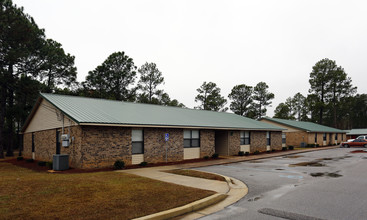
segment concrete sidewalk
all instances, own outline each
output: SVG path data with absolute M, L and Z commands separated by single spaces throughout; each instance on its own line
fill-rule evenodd
M 180 219 L 195 219 L 219 211 L 225 207 L 234 203 L 244 197 L 248 192 L 247 186 L 242 182 L 236 179 L 217 174 L 224 177 L 226 181 L 211 180 L 167 173 L 167 170 L 188 168 L 187 164 L 185 164 L 185 168 L 180 165 L 163 166 L 147 168 L 116 171 L 117 172 L 121 172 L 128 173 L 162 181 L 206 190 L 210 190 L 216 192 L 214 195 L 192 203 L 188 204 L 184 206 L 165 211 L 142 217 L 137 219 L 141 220 L 150 219 L 164 219 L 173 218 L 178 216 L 185 215 Z M 191 214 L 186 215 L 187 213 Z
M 139 218 L 139 220 L 148 219 L 167 219 L 182 216 L 176 219 L 196 219 L 215 212 L 219 211 L 243 198 L 248 192 L 247 186 L 242 182 L 236 179 L 224 176 L 226 178 L 226 182 L 192 177 L 168 173 L 163 171 L 175 169 L 188 169 L 192 168 L 224 164 L 255 160 L 289 155 L 314 151 L 338 148 L 340 146 L 329 146 L 331 147 L 312 148 L 297 150 L 291 150 L 272 153 L 264 153 L 259 155 L 243 156 L 233 156 L 223 159 L 211 160 L 200 162 L 163 166 L 144 168 L 126 170 L 116 171 L 119 172 L 129 173 L 162 181 L 201 189 L 215 191 L 217 194 L 195 202 L 188 204 L 184 206 Z

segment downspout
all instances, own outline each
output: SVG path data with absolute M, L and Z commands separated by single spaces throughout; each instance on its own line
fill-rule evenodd
M 65 114 L 61 113 L 62 117 L 62 136 L 64 133 L 64 115 Z

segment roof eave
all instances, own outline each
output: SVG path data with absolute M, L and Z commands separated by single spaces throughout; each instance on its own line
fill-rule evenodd
M 263 118 L 259 120 L 268 120 L 272 122 L 281 124 L 287 126 L 301 130 L 305 131 L 309 133 L 310 132 L 323 133 L 327 132 L 325 133 L 347 133 L 341 130 L 339 131 L 322 131 L 312 130 L 306 129 L 299 127 L 295 126 L 280 122 L 279 121 L 273 120 L 270 118 Z
M 126 127 L 153 127 L 158 128 L 156 127 L 169 128 L 174 128 L 201 129 L 207 129 L 228 130 L 238 130 L 267 131 L 280 131 L 285 130 L 287 129 L 267 128 L 249 128 L 229 127 L 222 127 L 206 126 L 202 126 L 182 125 L 173 125 L 153 124 L 134 124 L 114 123 L 106 123 L 86 122 L 80 122 L 79 125 L 84 126 L 105 126 Z

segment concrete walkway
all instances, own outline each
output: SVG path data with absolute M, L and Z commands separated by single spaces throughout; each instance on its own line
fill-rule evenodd
M 331 147 L 312 148 L 297 150 L 291 150 L 265 154 L 246 156 L 233 156 L 222 159 L 191 163 L 174 165 L 144 168 L 116 171 L 133 174 L 149 178 L 171 183 L 207 190 L 215 191 L 217 194 L 184 206 L 139 218 L 139 220 L 148 219 L 165 219 L 177 217 L 176 219 L 196 219 L 213 213 L 219 211 L 243 198 L 248 192 L 247 186 L 242 182 L 236 179 L 223 176 L 226 178 L 226 182 L 192 177 L 173 174 L 165 172 L 164 171 L 175 169 L 190 169 L 198 167 L 217 165 L 232 163 L 276 157 L 321 150 L 324 150 L 336 148 L 340 146 L 329 146 Z

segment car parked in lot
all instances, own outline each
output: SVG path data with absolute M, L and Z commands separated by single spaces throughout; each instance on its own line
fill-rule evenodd
M 367 148 L 367 140 L 365 139 L 355 139 L 355 140 L 348 142 L 342 142 L 340 146 L 343 147 L 349 148 L 350 147 L 363 147 Z

